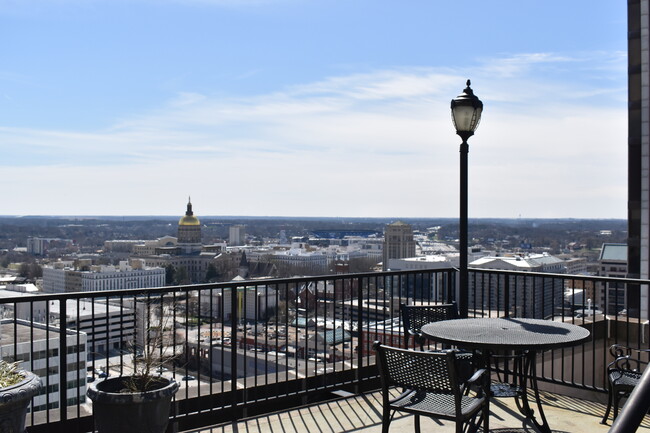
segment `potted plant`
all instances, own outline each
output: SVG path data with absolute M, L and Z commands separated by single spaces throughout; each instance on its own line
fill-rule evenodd
M 172 358 L 163 356 L 167 348 L 164 344 L 165 328 L 162 324 L 166 321 L 164 311 L 161 305 L 160 316 L 152 318 L 148 311 L 147 344 L 142 348 L 132 346 L 134 375 L 109 378 L 88 384 L 87 395 L 92 401 L 95 427 L 99 433 L 163 433 L 168 425 L 171 400 L 180 386 L 173 378 L 161 376 L 163 362 Z M 156 322 L 158 326 L 151 326 L 152 321 Z
M 25 421 L 28 407 L 32 398 L 42 389 L 42 383 L 40 378 L 31 372 L 19 369 L 20 361 L 14 362 L 0 361 L 0 431 L 8 433 L 23 433 L 25 430 Z

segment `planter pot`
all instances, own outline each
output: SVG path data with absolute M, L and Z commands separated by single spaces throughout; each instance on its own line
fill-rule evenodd
M 28 407 L 31 401 L 32 397 L 39 393 L 42 387 L 41 378 L 30 372 L 25 372 L 25 379 L 16 385 L 4 388 L 0 388 L 0 432 L 7 433 L 25 433 L 25 421 Z
M 144 392 L 123 392 L 125 380 L 129 380 L 129 377 L 118 377 L 88 384 L 87 395 L 93 402 L 93 414 L 96 428 L 99 433 L 164 433 L 169 421 L 170 406 L 172 397 L 179 388 L 179 384 L 170 378 L 161 378 L 160 388 Z

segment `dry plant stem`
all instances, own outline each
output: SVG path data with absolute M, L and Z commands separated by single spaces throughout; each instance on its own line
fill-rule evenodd
M 25 379 L 25 375 L 19 368 L 21 361 L 12 362 L 0 361 L 0 388 L 3 388 L 14 385 L 20 382 Z
M 163 300 L 159 305 L 151 302 L 145 305 L 147 324 L 145 342 L 141 359 L 134 355 L 134 376 L 124 378 L 125 392 L 140 392 L 149 391 L 158 387 L 167 381 L 158 374 L 158 369 L 163 366 L 163 363 L 172 359 L 177 355 L 167 353 L 174 348 L 170 347 L 165 340 L 165 333 L 173 320 L 173 305 L 165 305 Z M 138 350 L 134 350 L 135 355 Z

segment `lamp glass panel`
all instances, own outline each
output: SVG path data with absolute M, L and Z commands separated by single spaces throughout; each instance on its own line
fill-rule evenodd
M 462 132 L 473 132 L 473 129 L 476 125 L 476 121 L 474 115 L 475 109 L 471 106 L 456 105 L 452 110 L 452 115 L 455 127 L 457 131 Z
M 482 113 L 482 107 L 477 107 L 475 110 L 474 118 L 473 122 L 474 122 L 471 126 L 472 129 L 470 130 L 474 131 L 476 130 L 480 122 L 481 117 Z

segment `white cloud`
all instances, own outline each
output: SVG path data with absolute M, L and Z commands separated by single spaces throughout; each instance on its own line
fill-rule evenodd
M 462 71 L 416 68 L 328 78 L 319 82 L 292 87 L 283 92 L 247 98 L 217 98 L 202 94 L 183 93 L 158 110 L 122 121 L 107 130 L 90 133 L 0 128 L 0 147 L 8 150 L 0 166 L 4 176 L 6 198 L 14 203 L 15 214 L 70 214 L 70 193 L 84 199 L 75 201 L 75 214 L 176 214 L 186 196 L 191 193 L 198 214 L 220 215 L 456 216 L 458 211 L 458 137 L 453 133 L 448 102 L 463 89 L 466 77 Z M 470 214 L 474 217 L 511 217 L 521 214 L 528 217 L 626 217 L 626 104 L 599 103 L 597 98 L 617 92 L 615 83 L 606 88 L 588 81 L 576 85 L 577 92 L 567 92 L 571 85 L 539 77 L 534 66 L 578 61 L 545 53 L 499 59 L 476 68 L 473 87 L 485 104 L 484 118 L 475 137 L 470 140 Z

